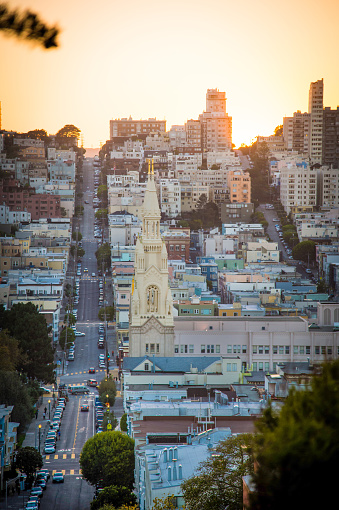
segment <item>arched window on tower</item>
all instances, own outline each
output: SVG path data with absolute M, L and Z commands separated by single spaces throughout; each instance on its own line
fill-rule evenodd
M 147 300 L 147 312 L 150 313 L 157 313 L 159 308 L 158 304 L 159 302 L 159 290 L 157 286 L 153 285 L 152 285 L 147 288 L 146 294 Z

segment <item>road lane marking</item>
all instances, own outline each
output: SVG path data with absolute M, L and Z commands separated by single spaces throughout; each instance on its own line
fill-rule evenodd
M 50 455 L 46 455 L 45 459 L 48 460 L 50 459 Z
M 76 422 L 75 433 L 73 445 L 73 448 L 75 448 L 75 446 L 77 435 L 78 425 L 80 413 L 80 411 L 81 405 L 80 407 L 81 402 L 81 398 L 80 396 L 78 407 L 77 419 Z
M 59 458 L 58 454 L 55 454 L 54 457 L 55 461 L 56 460 Z
M 66 459 L 67 458 L 67 454 L 63 454 L 63 459 Z
M 71 455 L 71 459 L 75 459 L 75 455 L 73 452 Z

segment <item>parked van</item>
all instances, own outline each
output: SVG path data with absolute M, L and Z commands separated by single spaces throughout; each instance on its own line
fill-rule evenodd
M 78 394 L 88 394 L 89 392 L 89 388 L 86 386 L 69 386 L 68 389 L 68 393 L 71 394 L 75 395 Z

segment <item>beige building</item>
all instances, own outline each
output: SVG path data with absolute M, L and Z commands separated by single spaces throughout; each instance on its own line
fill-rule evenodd
M 323 94 L 324 88 L 323 79 L 313 82 L 311 82 L 309 92 L 309 102 L 308 111 L 310 115 L 310 133 L 309 156 L 313 164 L 314 163 L 321 163 L 322 161 L 323 128 Z
M 135 250 L 135 277 L 131 300 L 129 336 L 130 340 L 129 354 L 133 357 L 149 354 L 157 356 L 173 356 L 174 335 L 173 314 L 172 310 L 173 302 L 168 282 L 168 267 L 166 246 L 160 235 L 160 222 L 161 216 L 153 173 L 149 173 L 142 215 L 142 237 L 137 239 Z
M 202 150 L 205 151 L 223 151 L 232 148 L 232 117 L 229 117 L 226 111 L 226 97 L 225 92 L 221 92 L 217 89 L 208 89 L 206 95 L 206 111 L 199 116 L 199 120 L 201 124 Z
M 293 206 L 311 206 L 315 207 L 317 204 L 317 170 L 310 167 L 309 164 L 303 161 L 302 163 L 290 162 L 286 163 L 286 166 L 282 167 L 280 171 L 280 177 L 281 181 L 280 188 L 280 200 L 287 214 L 289 214 Z

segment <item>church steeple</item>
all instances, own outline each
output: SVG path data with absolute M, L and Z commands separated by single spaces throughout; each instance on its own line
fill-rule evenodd
M 137 239 L 135 254 L 135 268 L 134 289 L 131 298 L 130 321 L 130 356 L 140 356 L 148 353 L 163 356 L 172 356 L 174 344 L 174 326 L 172 310 L 172 297 L 168 282 L 168 271 L 167 252 L 165 244 L 161 237 L 160 230 L 160 223 L 161 215 L 154 178 L 153 162 L 148 161 L 148 179 L 142 214 L 142 237 Z

